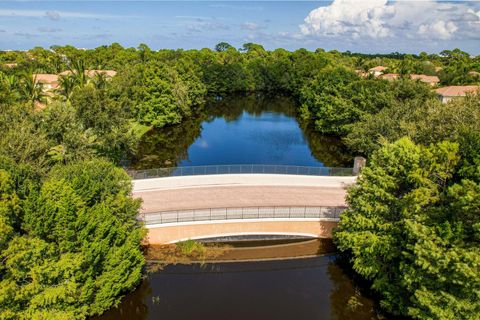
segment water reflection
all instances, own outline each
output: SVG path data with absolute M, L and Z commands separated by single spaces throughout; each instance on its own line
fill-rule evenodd
M 118 308 L 109 311 L 96 320 L 130 319 L 135 320 L 145 319 L 184 320 L 191 319 L 228 320 L 260 319 L 264 320 L 319 319 L 359 320 L 370 319 L 380 319 L 376 312 L 376 307 L 372 299 L 365 295 L 342 267 L 336 254 L 316 257 L 270 261 L 240 262 L 183 265 L 171 265 L 160 271 L 150 274 L 136 291 L 126 296 Z
M 213 165 L 218 164 L 276 164 L 322 166 L 351 166 L 352 158 L 345 150 L 344 146 L 335 138 L 322 136 L 314 132 L 308 124 L 299 122 L 296 118 L 295 102 L 290 98 L 282 96 L 271 97 L 250 95 L 233 97 L 205 105 L 197 114 L 179 125 L 152 131 L 146 135 L 139 145 L 137 155 L 133 166 L 137 169 L 177 166 Z

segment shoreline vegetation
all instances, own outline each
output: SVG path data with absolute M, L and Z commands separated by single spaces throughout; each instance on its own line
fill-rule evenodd
M 148 245 L 143 248 L 145 257 L 147 264 L 158 264 L 162 266 L 170 264 L 188 264 L 197 263 L 201 264 L 219 262 L 267 261 L 317 257 L 323 255 L 337 254 L 337 250 L 331 239 L 303 239 L 299 240 L 285 239 L 283 240 L 244 240 L 224 242 L 204 242 L 193 240 L 187 240 L 173 244 L 161 245 Z
M 366 156 L 369 164 L 348 194 L 349 210 L 343 215 L 334 239 L 338 248 L 347 255 L 354 271 L 371 283 L 384 310 L 395 315 L 421 319 L 476 319 L 480 313 L 480 102 L 478 90 L 480 59 L 458 49 L 437 53 L 368 55 L 346 52 L 300 49 L 292 52 L 281 49 L 267 51 L 260 44 L 248 43 L 238 50 L 226 43 L 219 43 L 214 50 L 152 50 L 143 44 L 136 48 L 124 48 L 116 43 L 90 50 L 82 50 L 69 46 L 0 52 L 0 242 L 0 319 L 84 319 L 101 313 L 120 302 L 120 298 L 140 284 L 145 258 L 140 247 L 146 231 L 135 218 L 141 203 L 131 197 L 131 181 L 118 164 L 135 154 L 139 138 L 151 128 L 174 126 L 188 120 L 196 108 L 201 108 L 207 97 L 224 97 L 238 93 L 278 93 L 290 95 L 298 102 L 297 114 L 314 127 L 315 132 L 341 138 L 351 152 Z M 193 244 L 182 247 L 185 251 L 202 252 L 201 248 Z
M 168 245 L 148 246 L 144 248 L 145 258 L 149 266 L 148 271 L 157 270 L 153 265 L 162 267 L 171 264 L 184 264 L 199 263 L 203 264 L 205 261 L 212 260 L 219 257 L 227 252 L 231 249 L 231 246 L 224 244 L 214 244 L 216 243 L 205 244 L 192 240 L 187 240 L 185 241 Z

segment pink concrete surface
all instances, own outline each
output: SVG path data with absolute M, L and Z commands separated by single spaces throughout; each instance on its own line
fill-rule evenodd
M 134 192 L 134 196 L 142 199 L 143 201 L 141 212 L 144 213 L 175 210 L 235 207 L 264 206 L 346 206 L 345 200 L 346 192 L 345 187 L 323 187 L 301 186 L 219 186 L 217 187 L 207 187 L 154 190 L 150 191 Z

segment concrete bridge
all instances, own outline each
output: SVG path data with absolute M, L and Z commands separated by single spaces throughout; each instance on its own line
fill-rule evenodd
M 338 221 L 340 213 L 345 209 L 346 188 L 355 182 L 355 176 L 317 176 L 290 174 L 215 174 L 207 175 L 167 177 L 133 180 L 134 196 L 144 199 L 140 217 L 144 221 L 149 231 L 147 241 L 151 244 L 159 244 L 172 243 L 188 239 L 246 235 L 277 235 L 319 237 L 329 238 Z

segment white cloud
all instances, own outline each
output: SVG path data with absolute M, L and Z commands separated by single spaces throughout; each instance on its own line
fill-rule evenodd
M 36 29 L 40 32 L 45 33 L 51 33 L 60 32 L 63 30 L 59 28 L 58 28 L 38 27 L 40 28 Z
M 442 20 L 436 22 L 431 24 L 423 24 L 419 26 L 418 31 L 419 35 L 428 37 L 431 35 L 435 35 L 435 37 L 444 40 L 452 38 L 453 34 L 458 30 L 458 27 L 451 21 L 446 22 Z
M 478 3 L 449 3 L 432 0 L 414 1 L 398 1 L 392 2 L 385 0 L 334 0 L 330 5 L 318 8 L 310 12 L 300 27 L 301 34 L 310 37 L 341 37 L 353 39 L 366 38 L 374 39 L 387 38 L 421 38 L 445 40 L 455 38 L 471 38 L 476 32 L 480 32 L 480 12 Z
M 393 6 L 387 6 L 387 0 L 336 0 L 328 6 L 318 8 L 312 11 L 305 19 L 305 24 L 301 25 L 301 32 L 306 35 L 322 35 L 327 36 L 350 35 L 355 38 L 364 35 L 375 38 L 385 37 L 390 35 L 390 31 L 385 22 L 386 18 L 393 13 Z
M 257 30 L 261 28 L 257 23 L 251 22 L 246 22 L 242 24 L 241 23 L 241 28 L 245 30 L 249 30 L 252 31 Z
M 55 11 L 48 11 L 44 14 L 50 19 L 56 21 L 60 19 L 60 13 L 59 13 Z
M 81 12 L 59 11 L 26 10 L 12 9 L 0 9 L 0 17 L 37 17 L 41 18 L 44 17 L 48 18 L 52 20 L 58 20 L 61 18 L 67 18 L 90 19 L 99 19 L 106 18 L 104 19 L 127 18 L 132 18 L 135 16 L 127 16 L 104 14 Z
M 189 24 L 185 24 L 186 29 L 191 32 L 199 32 L 199 33 L 207 31 L 225 30 L 229 30 L 230 28 L 229 26 L 223 23 L 213 22 L 192 22 Z

